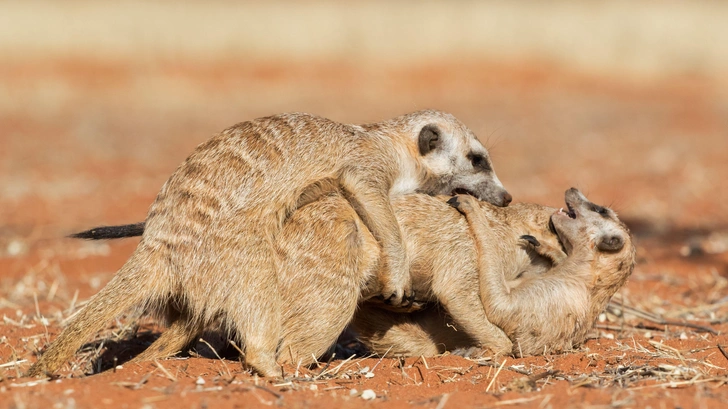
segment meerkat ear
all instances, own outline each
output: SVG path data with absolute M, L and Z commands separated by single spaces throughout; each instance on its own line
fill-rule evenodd
M 617 235 L 603 235 L 598 239 L 596 247 L 601 251 L 612 252 L 616 252 L 622 249 L 624 245 L 624 241 L 623 238 Z
M 434 125 L 429 124 L 423 127 L 420 132 L 418 140 L 419 153 L 423 156 L 434 150 L 440 145 L 441 141 L 440 134 L 440 130 Z

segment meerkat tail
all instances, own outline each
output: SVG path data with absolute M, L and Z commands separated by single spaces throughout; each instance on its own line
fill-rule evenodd
M 145 222 L 141 222 L 132 224 L 112 226 L 101 226 L 69 235 L 68 237 L 91 240 L 95 240 L 114 239 L 140 236 L 143 234 L 145 226 Z
M 71 318 L 67 325 L 40 358 L 28 371 L 26 376 L 38 376 L 51 374 L 57 371 L 65 362 L 69 361 L 78 349 L 94 334 L 104 329 L 109 321 L 131 308 L 142 304 L 153 298 L 154 290 L 151 285 L 147 285 L 150 279 L 141 273 L 149 273 L 147 268 L 142 269 L 139 254 L 135 253 L 106 286 L 97 294 L 90 299 L 87 305 Z

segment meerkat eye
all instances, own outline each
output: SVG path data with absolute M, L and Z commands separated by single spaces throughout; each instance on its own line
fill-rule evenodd
M 467 157 L 471 162 L 473 168 L 479 169 L 485 171 L 490 171 L 491 169 L 490 165 L 484 155 L 474 153 L 470 152 Z
M 606 208 L 601 206 L 595 205 L 593 205 L 591 209 L 593 211 L 604 217 L 609 217 L 609 210 Z

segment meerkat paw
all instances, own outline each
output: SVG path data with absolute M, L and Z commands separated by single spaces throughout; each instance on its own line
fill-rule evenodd
M 522 235 L 520 238 L 528 243 L 532 250 L 538 254 L 548 259 L 552 262 L 553 266 L 555 266 L 561 263 L 566 259 L 567 255 L 560 249 L 552 246 L 545 243 L 542 243 L 532 235 Z
M 264 377 L 281 378 L 283 374 L 282 369 L 277 363 L 273 354 L 256 353 L 246 352 L 245 361 L 245 365 L 251 368 L 256 372 Z
M 385 286 L 382 290 L 381 294 L 379 297 L 386 305 L 398 308 L 409 308 L 415 303 L 415 294 L 410 282 L 406 286 L 395 288 Z
M 413 298 L 407 300 L 403 305 L 399 306 L 394 306 L 386 303 L 386 301 L 381 297 L 373 297 L 366 302 L 370 303 L 374 305 L 378 308 L 396 313 L 411 313 L 419 311 L 427 307 L 428 304 L 427 301 L 420 301 Z
M 494 358 L 497 357 L 506 356 L 511 354 L 514 346 L 512 341 L 501 330 L 497 333 L 493 333 L 489 339 L 481 344 L 481 348 L 489 350 L 492 354 Z
M 466 216 L 471 213 L 477 208 L 479 207 L 478 203 L 478 199 L 472 196 L 464 194 L 457 194 L 447 201 L 447 205 L 448 204 L 456 209 L 461 213 Z

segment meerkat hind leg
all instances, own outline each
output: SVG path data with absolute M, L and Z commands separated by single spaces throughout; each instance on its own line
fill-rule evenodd
M 227 296 L 225 307 L 226 317 L 231 328 L 235 330 L 245 351 L 245 363 L 264 376 L 281 377 L 281 370 L 277 362 L 277 350 L 281 334 L 281 303 L 278 285 L 276 251 L 270 239 L 254 232 L 270 232 L 270 230 L 260 227 L 251 231 L 249 235 L 239 237 L 238 243 L 227 247 L 218 257 L 227 261 L 226 267 L 232 270 L 228 277 L 235 278 L 237 282 L 219 283 L 228 288 L 220 288 Z M 238 249 L 251 249 L 243 253 Z M 254 251 L 255 257 L 250 256 Z
M 156 340 L 144 351 L 132 359 L 131 362 L 140 362 L 166 358 L 174 355 L 180 352 L 187 346 L 191 344 L 200 334 L 199 328 L 191 325 L 184 319 L 180 318 L 172 322 L 168 328 L 162 333 L 160 337 Z

